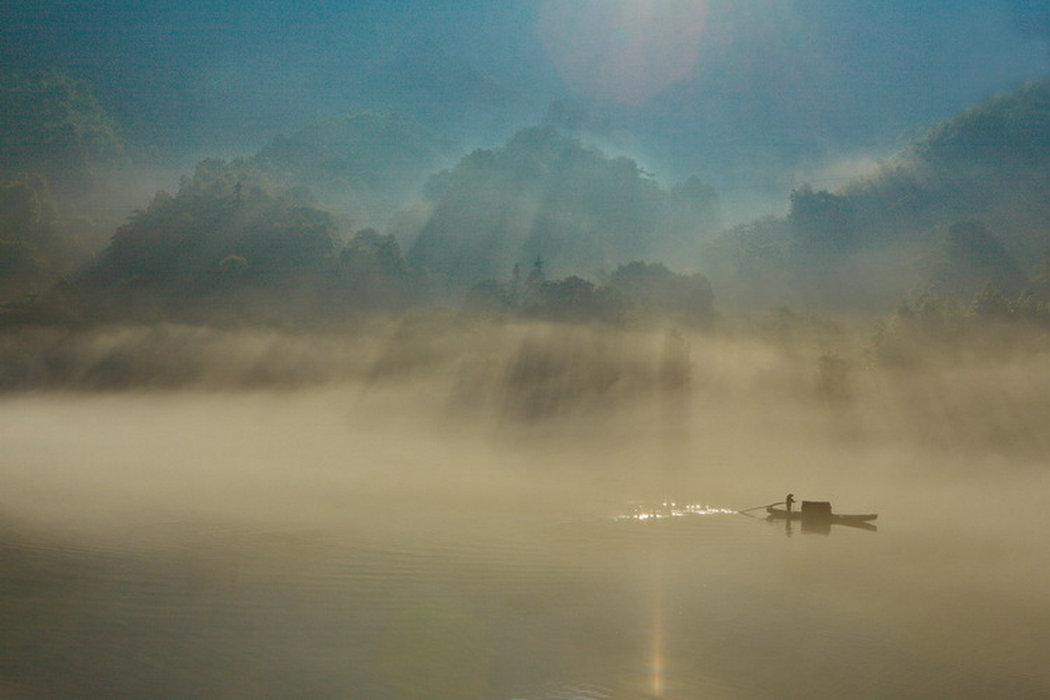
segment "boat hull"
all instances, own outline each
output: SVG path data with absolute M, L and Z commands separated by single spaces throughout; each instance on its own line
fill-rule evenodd
M 801 511 L 788 511 L 783 509 L 772 507 L 766 507 L 768 517 L 775 519 L 826 521 L 833 523 L 854 523 L 869 522 L 877 519 L 877 514 L 825 514 L 821 513 L 815 514 L 805 514 Z

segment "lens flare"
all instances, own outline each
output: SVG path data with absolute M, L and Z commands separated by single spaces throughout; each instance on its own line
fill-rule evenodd
M 707 0 L 546 0 L 540 8 L 539 37 L 567 87 L 586 97 L 614 100 L 626 104 L 642 104 L 672 84 L 689 76 L 698 62 L 707 13 Z

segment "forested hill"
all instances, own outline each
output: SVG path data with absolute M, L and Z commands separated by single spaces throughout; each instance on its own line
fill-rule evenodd
M 7 179 L 28 173 L 46 177 L 61 184 L 92 176 L 102 167 L 125 163 L 127 146 L 114 119 L 102 106 L 88 85 L 64 73 L 52 72 L 0 73 L 0 177 Z
M 801 186 L 792 193 L 788 215 L 740 225 L 704 249 L 702 267 L 726 293 L 760 305 L 778 299 L 800 304 L 849 308 L 888 309 L 902 299 L 929 293 L 966 298 L 990 284 L 1012 297 L 1026 292 L 1044 271 L 1046 255 L 1050 247 L 1050 78 L 996 96 L 932 127 L 867 176 L 852 180 L 836 192 Z
M 1024 170 L 1046 170 L 1050 161 L 1050 77 L 1041 80 L 1030 82 L 1013 91 L 1001 94 L 937 125 L 908 148 L 914 158 L 930 166 L 943 168 L 963 164 L 982 167 L 1003 175 L 1017 174 Z
M 1050 78 L 995 97 L 932 128 L 874 171 L 833 192 L 801 186 L 791 195 L 787 213 L 721 231 L 717 192 L 694 178 L 669 188 L 629 157 L 608 154 L 549 126 L 523 128 L 498 147 L 472 151 L 447 170 L 456 148 L 449 140 L 389 114 L 357 113 L 327 119 L 274 139 L 257 153 L 229 161 L 206 159 L 172 196 L 161 193 L 131 220 L 106 230 L 112 241 L 64 293 L 102 301 L 109 316 L 128 300 L 154 299 L 150 313 L 168 313 L 185 306 L 223 306 L 226 318 L 258 303 L 294 299 L 297 309 L 316 302 L 336 314 L 341 307 L 399 309 L 423 299 L 462 299 L 467 290 L 486 308 L 548 308 L 536 299 L 566 299 L 590 284 L 607 285 L 622 267 L 693 290 L 683 296 L 709 304 L 712 288 L 723 308 L 789 306 L 819 310 L 883 312 L 925 293 L 969 299 L 990 285 L 1011 300 L 1047 296 L 1050 285 Z M 128 160 L 118 129 L 81 84 L 56 75 L 4 84 L 26 109 L 0 114 L 0 136 L 14 144 L 81 134 L 65 148 L 8 148 L 21 167 L 0 177 L 0 292 L 7 300 L 42 291 L 88 252 L 65 244 L 83 230 L 68 203 L 60 216 L 47 191 L 54 163 L 34 158 L 63 157 L 71 172 L 106 174 L 91 165 Z M 550 280 L 572 279 L 572 284 L 522 302 L 516 291 L 521 272 L 539 260 Z M 70 105 L 55 134 L 36 133 L 26 105 Z
M 130 196 L 126 173 L 136 149 L 127 142 L 116 119 L 104 108 L 88 84 L 57 71 L 0 72 L 0 300 L 38 291 L 91 257 L 120 222 L 112 211 Z
M 266 173 L 274 180 L 286 186 L 307 187 L 322 206 L 347 212 L 353 217 L 355 226 L 384 226 L 390 215 L 416 195 L 428 175 L 451 163 L 459 152 L 451 139 L 389 113 L 355 112 L 313 122 L 290 134 L 275 137 L 246 162 L 249 167 Z
M 206 223 L 217 210 L 217 202 L 200 198 L 202 189 L 219 198 L 232 195 L 239 182 L 246 202 L 260 192 L 277 199 L 316 205 L 343 232 L 384 226 L 389 217 L 417 194 L 427 175 L 451 163 L 458 150 L 449 139 L 388 113 L 355 112 L 313 122 L 289 134 L 275 137 L 255 154 L 226 161 L 206 158 L 193 176 L 184 179 L 174 199 L 162 193 L 149 204 L 156 171 L 168 173 L 149 143 L 126 143 L 117 120 L 101 106 L 88 85 L 60 72 L 0 76 L 0 251 L 0 301 L 43 292 L 62 275 L 73 275 L 86 264 L 97 282 L 107 270 L 119 279 L 147 273 L 137 266 L 148 258 L 180 271 L 184 280 L 197 274 L 202 250 L 222 249 L 230 235 L 253 234 L 241 211 L 238 222 L 212 223 L 214 229 L 194 234 L 215 241 L 173 244 Z M 216 194 L 200 183 L 222 181 L 227 190 Z M 127 211 L 147 205 L 143 211 L 126 221 Z M 272 223 L 260 219 L 254 223 L 265 229 Z M 266 255 L 254 250 L 257 264 Z M 292 241 L 279 244 L 294 252 Z M 239 248 L 226 254 L 245 254 Z
M 720 218 L 717 193 L 694 178 L 668 190 L 630 158 L 610 156 L 548 126 L 521 129 L 501 148 L 476 150 L 463 158 L 456 167 L 431 177 L 427 185 L 428 212 L 408 257 L 409 263 L 438 282 L 455 287 L 506 276 L 515 265 L 527 265 L 539 255 L 557 275 L 592 275 L 638 259 L 663 260 L 685 256 L 695 261 L 698 240 L 718 232 Z
M 909 233 L 898 225 L 909 227 L 952 223 L 950 219 L 979 218 L 995 230 L 1009 246 L 1026 255 L 1044 244 L 1050 226 L 1050 77 L 996 96 L 938 124 L 907 146 L 900 155 L 873 175 L 850 184 L 842 192 L 856 211 L 859 226 L 886 235 Z

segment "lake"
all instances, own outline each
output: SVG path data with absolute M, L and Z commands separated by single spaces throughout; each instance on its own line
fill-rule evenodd
M 563 419 L 528 426 L 451 407 L 439 387 L 422 382 L 379 388 L 350 385 L 282 392 L 43 393 L 11 396 L 0 402 L 0 558 L 0 619 L 4 633 L 0 693 L 5 697 L 475 698 L 537 700 L 545 698 L 1046 697 L 1050 690 L 1050 615 L 1047 476 L 1041 453 L 959 450 L 917 440 L 903 424 L 864 414 L 843 423 L 844 411 L 767 405 L 753 396 L 642 401 L 596 420 Z M 789 490 L 800 499 L 831 500 L 840 512 L 878 512 L 877 532 L 836 526 L 823 534 L 734 512 L 782 499 Z

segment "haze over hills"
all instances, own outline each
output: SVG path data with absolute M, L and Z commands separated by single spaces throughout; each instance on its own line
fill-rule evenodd
M 677 273 L 705 273 L 725 307 L 787 303 L 804 307 L 878 312 L 927 292 L 967 298 L 989 283 L 1011 298 L 1036 288 L 1050 240 L 1047 188 L 1050 181 L 1050 80 L 1041 80 L 991 98 L 929 129 L 894 156 L 832 191 L 802 185 L 791 194 L 786 216 L 760 219 L 721 232 L 718 191 L 695 178 L 667 188 L 631 158 L 608 155 L 586 140 L 604 124 L 582 112 L 550 111 L 550 125 L 521 130 L 499 148 L 475 150 L 454 163 L 454 142 L 391 114 L 357 113 L 318 122 L 273 140 L 252 156 L 203 162 L 172 198 L 160 194 L 146 210 L 121 228 L 88 277 L 98 284 L 108 276 L 148 280 L 159 270 L 128 261 L 158 259 L 181 280 L 217 274 L 223 260 L 243 257 L 256 287 L 271 273 L 284 275 L 302 263 L 295 247 L 314 235 L 311 221 L 323 224 L 326 252 L 312 264 L 312 275 L 340 275 L 336 261 L 361 233 L 396 246 L 397 285 L 444 291 L 453 300 L 482 280 L 507 280 L 513 268 L 526 269 L 539 258 L 553 277 L 577 276 L 602 284 L 617 267 L 635 261 L 668 262 Z M 82 86 L 56 74 L 7 89 L 54 106 L 86 105 L 62 112 L 100 128 L 84 128 L 9 116 L 4 123 L 6 141 L 14 144 L 22 131 L 33 127 L 36 142 L 56 144 L 36 163 L 29 147 L 8 162 L 5 192 L 6 279 L 10 293 L 42 287 L 49 275 L 69 269 L 75 256 L 55 232 L 68 229 L 90 188 L 56 206 L 50 182 L 105 180 L 126 152 L 113 121 Z M 205 212 L 248 202 L 277 204 L 294 217 L 285 223 L 275 211 L 215 220 Z M 173 283 L 166 272 L 149 285 Z M 267 252 L 248 240 L 269 240 Z M 412 296 L 402 288 L 395 306 Z M 56 134 L 76 134 L 59 143 Z

